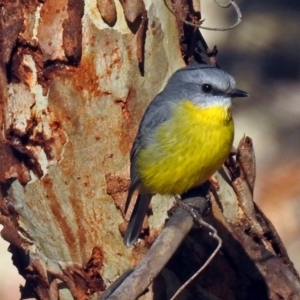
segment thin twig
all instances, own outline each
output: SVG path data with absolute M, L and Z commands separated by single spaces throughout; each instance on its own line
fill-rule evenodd
M 232 0 L 229 1 L 229 3 L 224 5 L 219 2 L 218 0 L 214 0 L 214 2 L 222 8 L 228 8 L 229 6 L 233 6 L 235 10 L 237 15 L 237 19 L 236 23 L 228 27 L 221 28 L 205 27 L 207 26 L 198 25 L 194 23 L 187 21 L 183 19 L 174 13 L 172 9 L 168 6 L 167 1 L 168 0 L 164 0 L 164 2 L 167 8 L 175 17 L 183 22 L 188 25 L 202 29 L 206 30 L 217 31 L 225 31 L 230 30 L 236 27 L 241 23 L 242 19 L 242 15 L 240 10 L 237 4 Z M 204 21 L 205 20 L 200 20 L 200 23 L 203 23 Z
M 197 223 L 198 221 L 199 225 L 207 228 L 212 231 L 209 234 L 218 241 L 218 244 L 216 248 L 201 268 L 191 277 L 180 287 L 170 300 L 174 300 L 193 280 L 206 268 L 216 255 L 220 249 L 222 245 L 222 239 L 219 237 L 215 228 L 206 222 L 201 219 L 202 218 L 197 218 Z

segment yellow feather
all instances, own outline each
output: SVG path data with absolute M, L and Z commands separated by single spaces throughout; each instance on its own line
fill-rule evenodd
M 200 107 L 188 100 L 184 100 L 179 104 L 175 104 L 172 110 L 172 114 L 169 120 L 157 129 L 153 143 L 145 148 L 140 150 L 138 154 L 137 164 L 139 173 L 144 187 L 152 194 L 181 194 L 191 188 L 199 185 L 206 181 L 213 173 L 219 169 L 229 155 L 232 146 L 234 133 L 234 126 L 231 114 L 228 108 L 220 105 Z

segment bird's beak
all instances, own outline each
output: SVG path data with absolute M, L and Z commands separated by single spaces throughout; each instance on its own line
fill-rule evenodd
M 239 97 L 249 97 L 250 95 L 246 92 L 241 90 L 235 89 L 230 91 L 227 94 L 228 96 L 232 98 Z

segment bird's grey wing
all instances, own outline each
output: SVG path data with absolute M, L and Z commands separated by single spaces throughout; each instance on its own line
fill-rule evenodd
M 127 210 L 132 196 L 132 195 L 135 190 L 139 189 L 141 185 L 141 181 L 140 176 L 137 169 L 137 160 L 139 151 L 145 147 L 146 147 L 149 142 L 154 135 L 156 128 L 163 123 L 169 119 L 170 113 L 170 104 L 166 101 L 165 101 L 163 93 L 159 93 L 154 99 L 148 107 L 141 121 L 138 132 L 132 147 L 130 158 L 131 165 L 130 168 L 130 177 L 131 181 L 125 206 L 125 214 Z

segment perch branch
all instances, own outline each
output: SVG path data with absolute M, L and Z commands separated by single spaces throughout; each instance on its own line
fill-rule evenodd
M 177 207 L 164 228 L 146 255 L 135 269 L 121 284 L 111 295 L 103 296 L 102 295 L 101 300 L 120 300 L 135 299 L 144 292 L 147 287 L 151 284 L 153 280 L 160 272 L 165 265 L 173 255 L 184 239 L 192 227 L 193 225 L 193 216 L 187 211 L 181 207 Z M 204 202 L 206 206 L 207 204 L 206 198 L 196 197 L 194 198 L 186 199 L 185 202 L 187 202 L 191 205 L 198 208 L 202 207 Z

